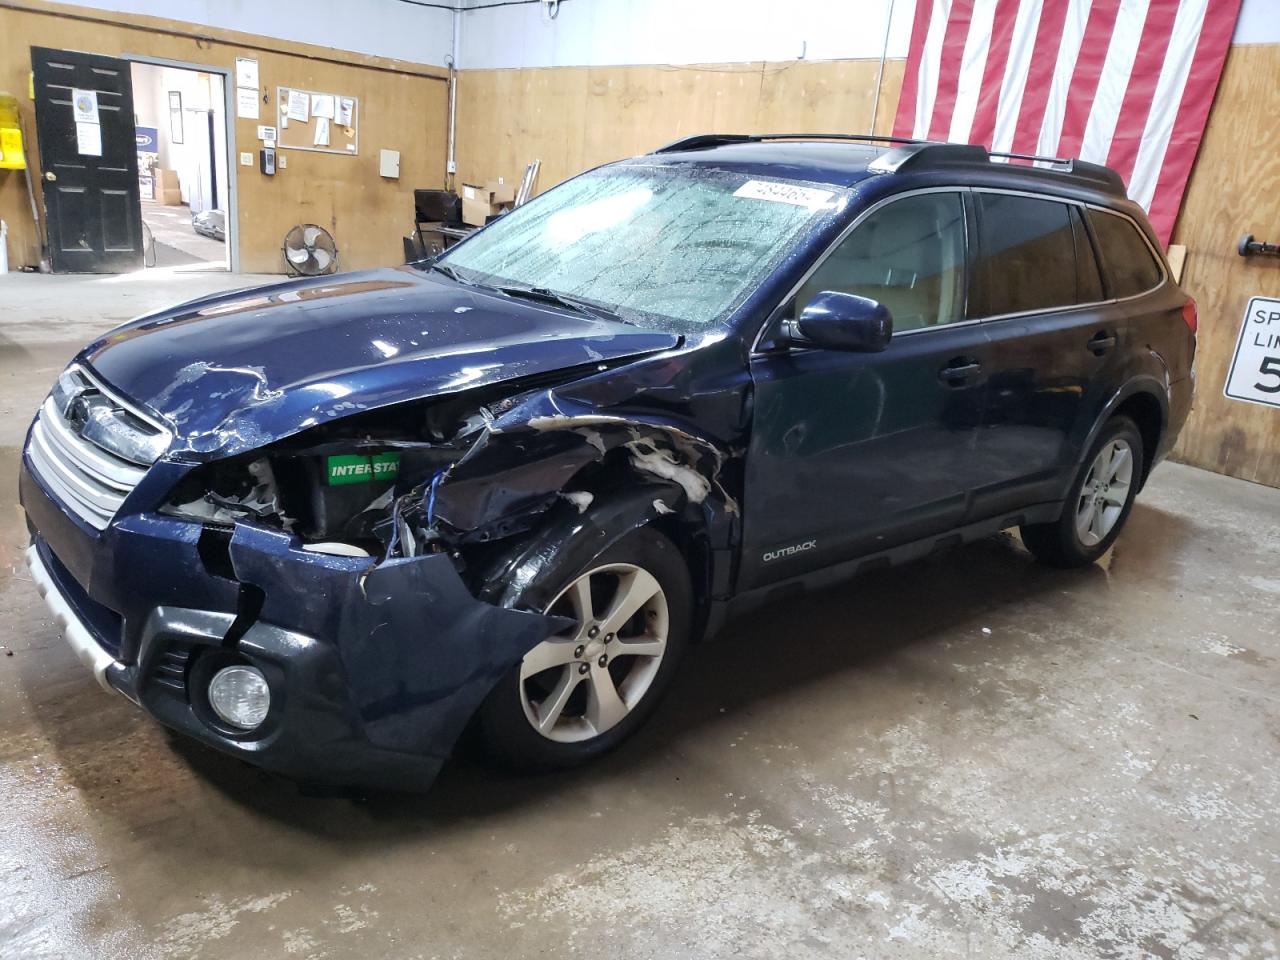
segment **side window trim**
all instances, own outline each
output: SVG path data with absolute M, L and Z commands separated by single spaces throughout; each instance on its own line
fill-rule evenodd
M 1078 204 L 1077 209 L 1079 220 L 1083 227 L 1089 248 L 1092 253 L 1102 286 L 1104 302 L 1109 303 L 1115 299 L 1111 286 L 1111 282 L 1103 263 L 1099 241 L 1094 231 L 1091 219 L 1088 214 L 1088 204 Z
M 1102 296 L 1102 301 L 1081 301 L 1081 305 L 1091 305 L 1096 302 L 1106 302 L 1112 299 L 1108 278 L 1104 270 L 1096 242 L 1093 236 L 1091 227 L 1084 210 L 1080 205 L 1071 204 L 1071 222 L 1073 234 L 1083 238 L 1083 249 L 1092 260 Z M 1082 278 L 1081 265 L 1077 260 L 1076 269 L 1077 289 Z M 1077 243 L 1075 246 L 1077 257 L 1081 254 L 1081 244 Z
M 776 348 L 762 349 L 762 345 L 775 334 L 786 309 L 810 279 L 841 246 L 863 222 L 873 214 L 900 200 L 915 196 L 938 193 L 954 193 L 961 199 L 965 222 L 964 265 L 962 280 L 963 319 L 951 323 L 895 332 L 894 337 L 916 334 L 934 330 L 944 330 L 982 321 L 968 317 L 968 309 L 971 285 L 969 276 L 973 259 L 971 253 L 972 220 L 968 198 L 971 188 L 958 185 L 949 185 L 906 190 L 883 198 L 859 213 L 818 256 L 785 296 L 780 299 L 756 333 L 750 352 L 751 356 L 772 353 Z M 805 350 L 810 348 L 791 348 Z

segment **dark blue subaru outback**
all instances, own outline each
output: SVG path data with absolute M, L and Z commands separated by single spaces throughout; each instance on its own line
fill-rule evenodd
M 688 645 L 752 603 L 1015 527 L 1038 558 L 1059 567 L 1090 563 L 1112 544 L 1150 470 L 1171 449 L 1192 401 L 1196 306 L 1177 286 L 1141 212 L 1112 171 L 1087 163 L 990 156 L 982 147 L 818 136 L 701 136 L 575 177 L 495 222 L 434 261 L 213 296 L 134 320 L 89 345 L 59 378 L 29 431 L 20 489 L 32 536 L 28 564 L 70 642 L 98 679 L 167 725 L 221 750 L 307 782 L 413 789 L 428 786 L 464 728 L 473 724 L 496 755 L 519 765 L 553 768 L 591 758 L 618 744 L 652 712 Z

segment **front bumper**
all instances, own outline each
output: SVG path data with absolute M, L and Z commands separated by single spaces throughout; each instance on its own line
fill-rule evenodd
M 26 558 L 37 586 L 79 658 L 105 688 L 123 694 L 162 723 L 222 751 L 297 780 L 325 785 L 417 790 L 428 788 L 467 722 L 499 677 L 552 631 L 556 622 L 546 617 L 492 606 L 471 596 L 449 557 L 442 553 L 385 563 L 305 552 L 297 540 L 281 532 L 243 524 L 212 545 L 199 524 L 148 513 L 119 517 L 98 537 L 78 525 L 28 472 L 25 461 L 19 489 L 34 539 Z M 230 656 L 252 663 L 266 674 L 272 693 L 272 710 L 261 728 L 246 734 L 222 727 L 207 707 L 200 679 L 201 661 Z M 75 557 L 76 569 L 60 560 L 63 552 Z
M 64 637 L 82 663 L 91 671 L 100 685 L 109 692 L 114 689 L 107 679 L 108 670 L 119 663 L 98 642 L 64 597 L 53 580 L 34 543 L 27 550 L 25 555 L 26 563 L 39 593 L 45 600 L 55 619 L 63 629 Z

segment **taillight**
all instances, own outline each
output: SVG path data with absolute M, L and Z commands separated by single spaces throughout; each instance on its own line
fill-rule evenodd
M 1198 313 L 1196 303 L 1194 299 L 1188 299 L 1182 309 L 1182 315 L 1185 322 L 1194 336 L 1197 332 L 1198 328 Z

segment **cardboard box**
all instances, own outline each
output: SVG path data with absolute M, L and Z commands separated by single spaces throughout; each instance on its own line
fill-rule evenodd
M 515 184 L 505 184 L 501 177 L 496 180 L 491 180 L 486 183 L 486 188 L 490 194 L 492 203 L 502 205 L 513 203 L 515 198 Z
M 157 167 L 154 172 L 155 188 L 155 198 L 165 205 L 181 205 L 182 201 L 179 179 L 176 171 Z
M 481 199 L 469 199 L 463 196 L 462 203 L 461 219 L 464 224 L 476 226 L 483 226 L 491 219 L 511 209 L 512 205 L 508 203 L 500 204 L 489 203 Z
M 476 226 L 482 226 L 492 217 L 509 210 L 514 202 L 515 193 L 514 185 L 505 183 L 501 177 L 482 184 L 462 184 L 462 218 L 464 223 Z

